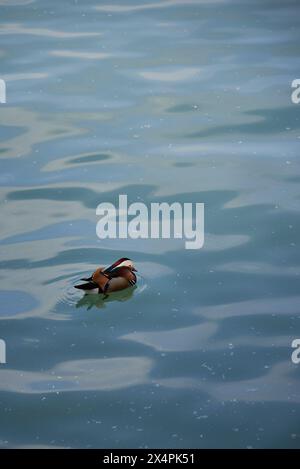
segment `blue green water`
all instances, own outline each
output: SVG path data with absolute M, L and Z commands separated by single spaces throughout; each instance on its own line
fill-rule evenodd
M 300 106 L 291 103 L 291 82 L 300 76 L 299 1 L 285 0 L 117 0 L 0 0 L 0 77 L 7 82 L 7 104 L 0 104 L 0 270 L 0 338 L 6 341 L 7 363 L 0 365 L 0 447 L 239 447 L 300 447 L 300 366 L 291 362 L 291 341 L 300 336 L 299 182 Z M 119 194 L 127 194 L 129 201 L 205 202 L 205 243 L 202 250 L 186 250 L 181 240 L 103 240 L 96 238 L 96 206 L 102 202 L 116 203 Z M 141 274 L 137 288 L 120 293 L 115 297 L 86 299 L 72 287 L 80 277 L 123 256 L 132 258 Z

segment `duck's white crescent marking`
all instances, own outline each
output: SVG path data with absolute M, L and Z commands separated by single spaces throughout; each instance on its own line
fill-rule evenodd
M 123 266 L 129 267 L 133 267 L 133 262 L 130 260 L 126 260 L 122 262 L 116 266 L 115 266 L 113 270 L 116 268 L 125 267 Z

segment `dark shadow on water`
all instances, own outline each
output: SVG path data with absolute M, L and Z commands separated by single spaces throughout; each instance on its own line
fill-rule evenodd
M 86 155 L 70 159 L 71 160 L 67 161 L 67 164 L 78 164 L 95 163 L 108 160 L 112 158 L 112 156 L 108 154 L 89 154 L 91 155 Z
M 103 294 L 86 294 L 80 298 L 76 305 L 76 309 L 77 308 L 85 307 L 88 311 L 94 307 L 101 309 L 106 307 L 107 303 L 116 301 L 123 302 L 128 300 L 133 297 L 134 292 L 137 288 L 136 285 L 135 287 L 131 287 L 121 291 L 117 292 L 111 293 L 105 299 Z
M 189 138 L 211 137 L 212 136 L 236 133 L 245 134 L 265 134 L 263 135 L 275 134 L 285 131 L 286 127 L 290 127 L 295 130 L 299 128 L 298 110 L 287 106 L 283 107 L 268 109 L 258 109 L 254 111 L 245 111 L 243 115 L 254 117 L 257 119 L 253 122 L 238 122 L 234 124 L 228 124 L 210 127 L 206 129 L 191 133 L 185 136 Z

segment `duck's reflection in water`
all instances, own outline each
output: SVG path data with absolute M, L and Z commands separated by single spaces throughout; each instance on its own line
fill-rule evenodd
M 102 294 L 86 294 L 81 298 L 79 300 L 76 305 L 76 308 L 86 307 L 87 311 L 94 307 L 101 309 L 106 307 L 107 303 L 115 301 L 119 301 L 121 302 L 129 300 L 133 296 L 134 292 L 138 287 L 134 286 L 120 291 L 111 293 L 106 297 Z

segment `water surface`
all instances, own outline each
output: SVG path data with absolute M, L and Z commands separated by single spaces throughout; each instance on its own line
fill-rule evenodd
M 299 367 L 291 362 L 291 340 L 300 336 L 299 167 L 300 108 L 291 103 L 291 82 L 300 75 L 298 1 L 256 0 L 156 0 L 150 1 L 1 0 L 0 75 L 7 83 L 7 105 L 0 104 L 0 257 L 1 271 L 0 312 L 0 335 L 7 343 L 7 363 L 0 365 L 0 446 L 5 447 L 210 447 L 300 447 L 300 406 Z M 186 251 L 181 240 L 99 240 L 96 235 L 96 206 L 101 202 L 117 203 L 118 194 L 127 194 L 130 202 L 205 202 L 205 246 L 199 251 Z M 133 259 L 142 275 L 137 288 L 105 301 L 101 298 L 85 299 L 72 285 L 97 266 L 107 264 L 124 255 Z

